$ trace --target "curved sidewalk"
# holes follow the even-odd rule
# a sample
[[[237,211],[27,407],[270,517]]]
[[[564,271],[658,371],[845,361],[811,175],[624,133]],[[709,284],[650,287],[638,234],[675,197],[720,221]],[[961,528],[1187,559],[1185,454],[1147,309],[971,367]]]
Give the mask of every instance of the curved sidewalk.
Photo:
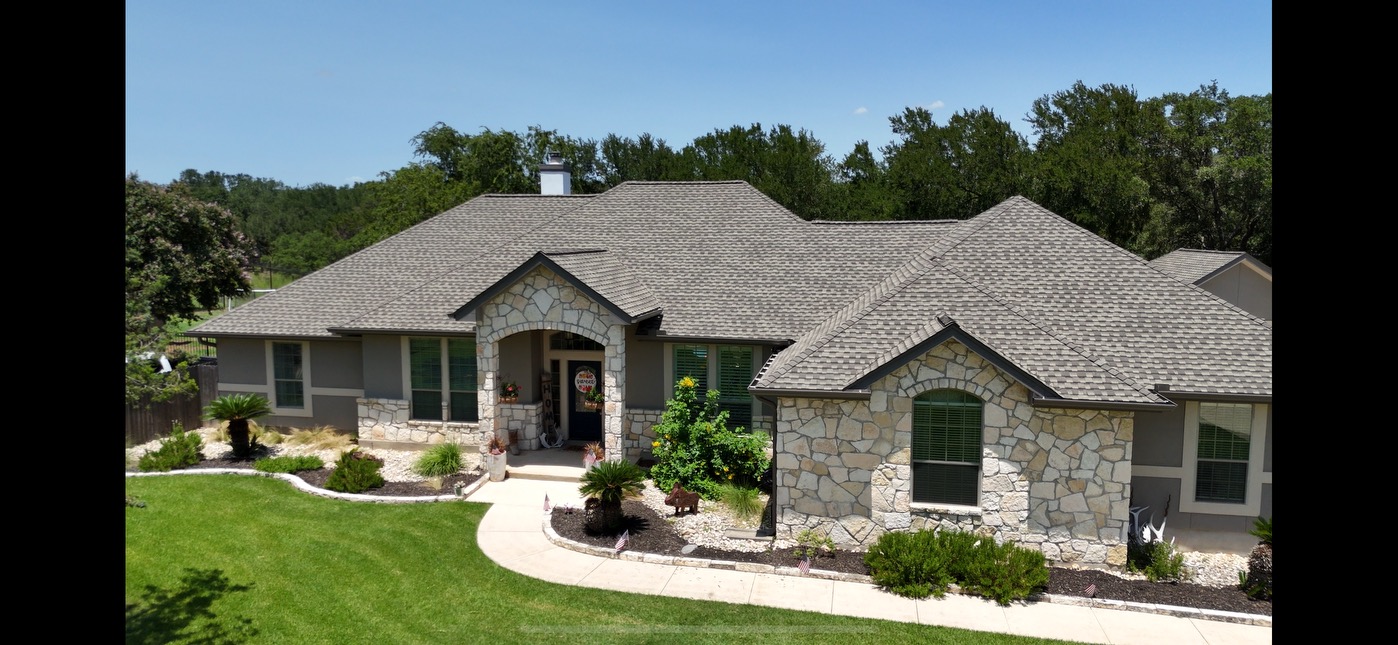
[[[527,576],[563,584],[621,591],[764,606],[1092,643],[1157,645],[1161,644],[1250,645],[1273,642],[1270,622],[1265,626],[1053,602],[1017,603],[1007,607],[977,597],[949,594],[943,599],[914,600],[887,593],[868,583],[640,561],[588,554],[555,544],[545,535],[543,503],[546,493],[552,503],[582,506],[576,483],[512,478],[488,483],[469,496],[469,501],[491,503],[478,528],[477,541],[481,550],[499,565]]]

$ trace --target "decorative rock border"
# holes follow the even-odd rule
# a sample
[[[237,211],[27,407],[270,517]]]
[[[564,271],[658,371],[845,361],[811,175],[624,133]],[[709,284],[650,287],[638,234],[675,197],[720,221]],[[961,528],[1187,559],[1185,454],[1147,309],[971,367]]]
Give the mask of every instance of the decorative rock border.
[[[322,497],[352,501],[379,503],[420,503],[465,500],[489,480],[484,474],[464,489],[461,496],[451,494],[432,496],[386,496],[345,493],[314,487],[293,474],[283,473],[268,473],[250,469],[224,468],[204,468],[198,469],[173,470],[166,472],[126,472],[127,478],[152,476],[212,474],[219,475],[248,475],[280,479],[288,482],[303,492]]]
[[[668,565],[731,570],[871,584],[875,584],[871,576],[816,569],[810,569],[809,574],[802,574],[798,568],[761,564],[626,551],[619,553],[610,548],[585,544],[562,537],[551,527],[551,511],[544,514],[542,525],[546,538],[557,546],[585,554],[614,559]],[[1032,602],[1045,602],[1097,608],[1123,610],[1268,627],[1272,627],[1272,620],[1270,616],[1172,606],[1048,594],[1036,594],[1027,599]],[[956,586],[952,585],[950,592],[957,593]]]

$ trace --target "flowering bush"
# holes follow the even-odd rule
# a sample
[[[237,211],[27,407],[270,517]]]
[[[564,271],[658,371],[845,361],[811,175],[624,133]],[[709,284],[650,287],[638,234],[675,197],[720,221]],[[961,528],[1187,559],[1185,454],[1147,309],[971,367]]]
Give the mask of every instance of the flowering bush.
[[[699,492],[705,499],[717,500],[723,483],[754,487],[768,469],[770,462],[765,451],[770,438],[764,433],[749,433],[742,428],[728,429],[727,424],[729,412],[718,409],[719,391],[710,389],[702,402],[697,398],[695,380],[686,376],[676,383],[674,397],[669,401],[660,421],[655,427],[657,437],[652,446],[656,462],[649,473],[659,489],[668,490],[677,482],[687,490]]]
[[[520,390],[518,384],[512,381],[507,381],[503,383],[501,391],[503,398],[518,398]]]

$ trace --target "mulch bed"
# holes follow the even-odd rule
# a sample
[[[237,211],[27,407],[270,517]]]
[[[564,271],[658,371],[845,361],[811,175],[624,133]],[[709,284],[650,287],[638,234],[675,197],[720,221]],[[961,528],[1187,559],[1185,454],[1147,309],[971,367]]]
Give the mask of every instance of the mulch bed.
[[[1154,583],[1144,580],[1131,580],[1100,570],[1051,567],[1049,583],[1042,591],[1054,595],[1088,597],[1087,588],[1096,584],[1095,598],[1272,616],[1271,601],[1254,601],[1238,588],[1217,588],[1187,583]],[[623,504],[624,530],[629,531],[627,551],[793,567],[800,561],[792,548],[752,552],[732,551],[699,546],[686,555],[681,551],[687,544],[660,515],[640,501],[624,500]],[[585,516],[581,509],[570,512],[555,508],[550,519],[551,525],[560,537],[588,545],[614,549],[618,534],[593,534],[586,531]],[[870,575],[862,553],[837,549],[832,555],[812,558],[811,568],[847,573]]]

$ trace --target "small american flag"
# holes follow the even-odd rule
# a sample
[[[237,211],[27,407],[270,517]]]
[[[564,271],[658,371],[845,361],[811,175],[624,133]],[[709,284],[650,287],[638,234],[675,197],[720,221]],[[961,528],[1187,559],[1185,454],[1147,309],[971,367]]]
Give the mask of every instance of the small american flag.
[[[547,493],[546,492],[543,507],[544,512],[549,512],[551,509],[550,501]]]
[[[620,536],[616,544],[615,548],[615,552],[619,554],[625,547],[629,539],[629,528]]]
[[[1087,597],[1094,599],[1098,589],[1095,583],[1089,585],[1084,591]]]
[[[801,559],[798,564],[798,567],[803,574],[809,574],[810,566],[809,555]]]

